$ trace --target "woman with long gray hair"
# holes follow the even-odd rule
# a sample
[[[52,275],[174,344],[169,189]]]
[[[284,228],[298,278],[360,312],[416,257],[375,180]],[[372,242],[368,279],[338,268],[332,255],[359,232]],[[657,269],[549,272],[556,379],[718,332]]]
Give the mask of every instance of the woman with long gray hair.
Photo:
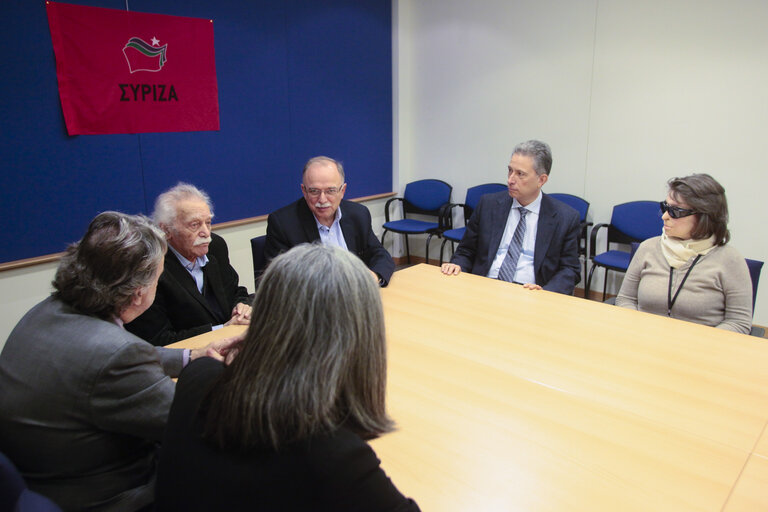
[[[158,510],[219,510],[408,511],[419,510],[415,502],[402,496],[382,470],[372,449],[363,441],[391,431],[394,425],[385,412],[386,354],[383,314],[378,288],[363,263],[352,254],[335,247],[301,244],[274,259],[263,275],[254,300],[252,321],[237,354],[228,366],[207,358],[188,365],[178,383],[159,466]]]

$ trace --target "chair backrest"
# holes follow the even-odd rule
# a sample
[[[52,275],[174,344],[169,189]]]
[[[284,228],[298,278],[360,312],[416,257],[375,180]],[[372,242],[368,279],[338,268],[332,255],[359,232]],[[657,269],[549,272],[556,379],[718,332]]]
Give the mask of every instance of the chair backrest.
[[[403,198],[403,209],[404,213],[413,213],[431,215],[439,215],[441,207],[447,203],[450,203],[452,188],[449,184],[441,180],[433,179],[425,179],[412,182],[407,184],[405,190]]]
[[[563,193],[550,193],[549,196],[562,202],[574,208],[580,214],[580,222],[585,223],[590,203],[580,197],[574,195]]]
[[[761,269],[764,263],[762,261],[745,258],[749,271],[752,283],[753,306],[752,310],[754,315],[754,310]]]
[[[267,262],[264,256],[264,250],[266,239],[266,235],[262,235],[251,239],[252,256],[254,272],[255,286],[258,279],[266,266]]]
[[[487,183],[471,187],[467,190],[464,209],[465,221],[469,219],[469,218],[479,202],[480,198],[484,195],[491,193],[499,192],[507,189],[507,185],[496,183]]]
[[[652,237],[661,235],[663,226],[659,204],[657,201],[633,201],[614,206],[611,221],[611,227],[608,233],[608,242],[624,243],[640,242]]]

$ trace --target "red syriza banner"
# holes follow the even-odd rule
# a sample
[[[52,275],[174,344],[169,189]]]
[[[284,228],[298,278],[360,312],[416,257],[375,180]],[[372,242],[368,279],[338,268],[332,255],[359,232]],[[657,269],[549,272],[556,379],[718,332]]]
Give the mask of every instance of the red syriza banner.
[[[60,97],[67,130],[70,135],[219,130],[218,91],[215,68],[213,20],[132,12],[67,4],[48,1],[47,12],[55,55]]]

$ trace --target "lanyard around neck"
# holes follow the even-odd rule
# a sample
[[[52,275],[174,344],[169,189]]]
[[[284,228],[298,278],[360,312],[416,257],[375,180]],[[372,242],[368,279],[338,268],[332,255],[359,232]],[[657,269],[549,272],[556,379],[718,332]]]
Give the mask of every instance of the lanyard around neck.
[[[684,284],[696,263],[698,262],[702,255],[697,255],[685,274],[682,280],[675,293],[674,298],[672,295],[672,289],[673,269],[670,265],[669,283],[668,288],[668,316],[671,317],[671,310],[676,301],[679,294]]]

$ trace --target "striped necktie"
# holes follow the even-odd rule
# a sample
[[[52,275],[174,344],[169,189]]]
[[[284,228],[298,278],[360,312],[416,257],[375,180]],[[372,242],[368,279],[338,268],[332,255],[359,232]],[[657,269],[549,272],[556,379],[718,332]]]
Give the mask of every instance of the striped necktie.
[[[498,279],[510,282],[513,282],[516,271],[517,265],[522,249],[526,228],[525,218],[528,210],[523,207],[517,207],[521,216],[508,248],[506,256],[499,270]]]

